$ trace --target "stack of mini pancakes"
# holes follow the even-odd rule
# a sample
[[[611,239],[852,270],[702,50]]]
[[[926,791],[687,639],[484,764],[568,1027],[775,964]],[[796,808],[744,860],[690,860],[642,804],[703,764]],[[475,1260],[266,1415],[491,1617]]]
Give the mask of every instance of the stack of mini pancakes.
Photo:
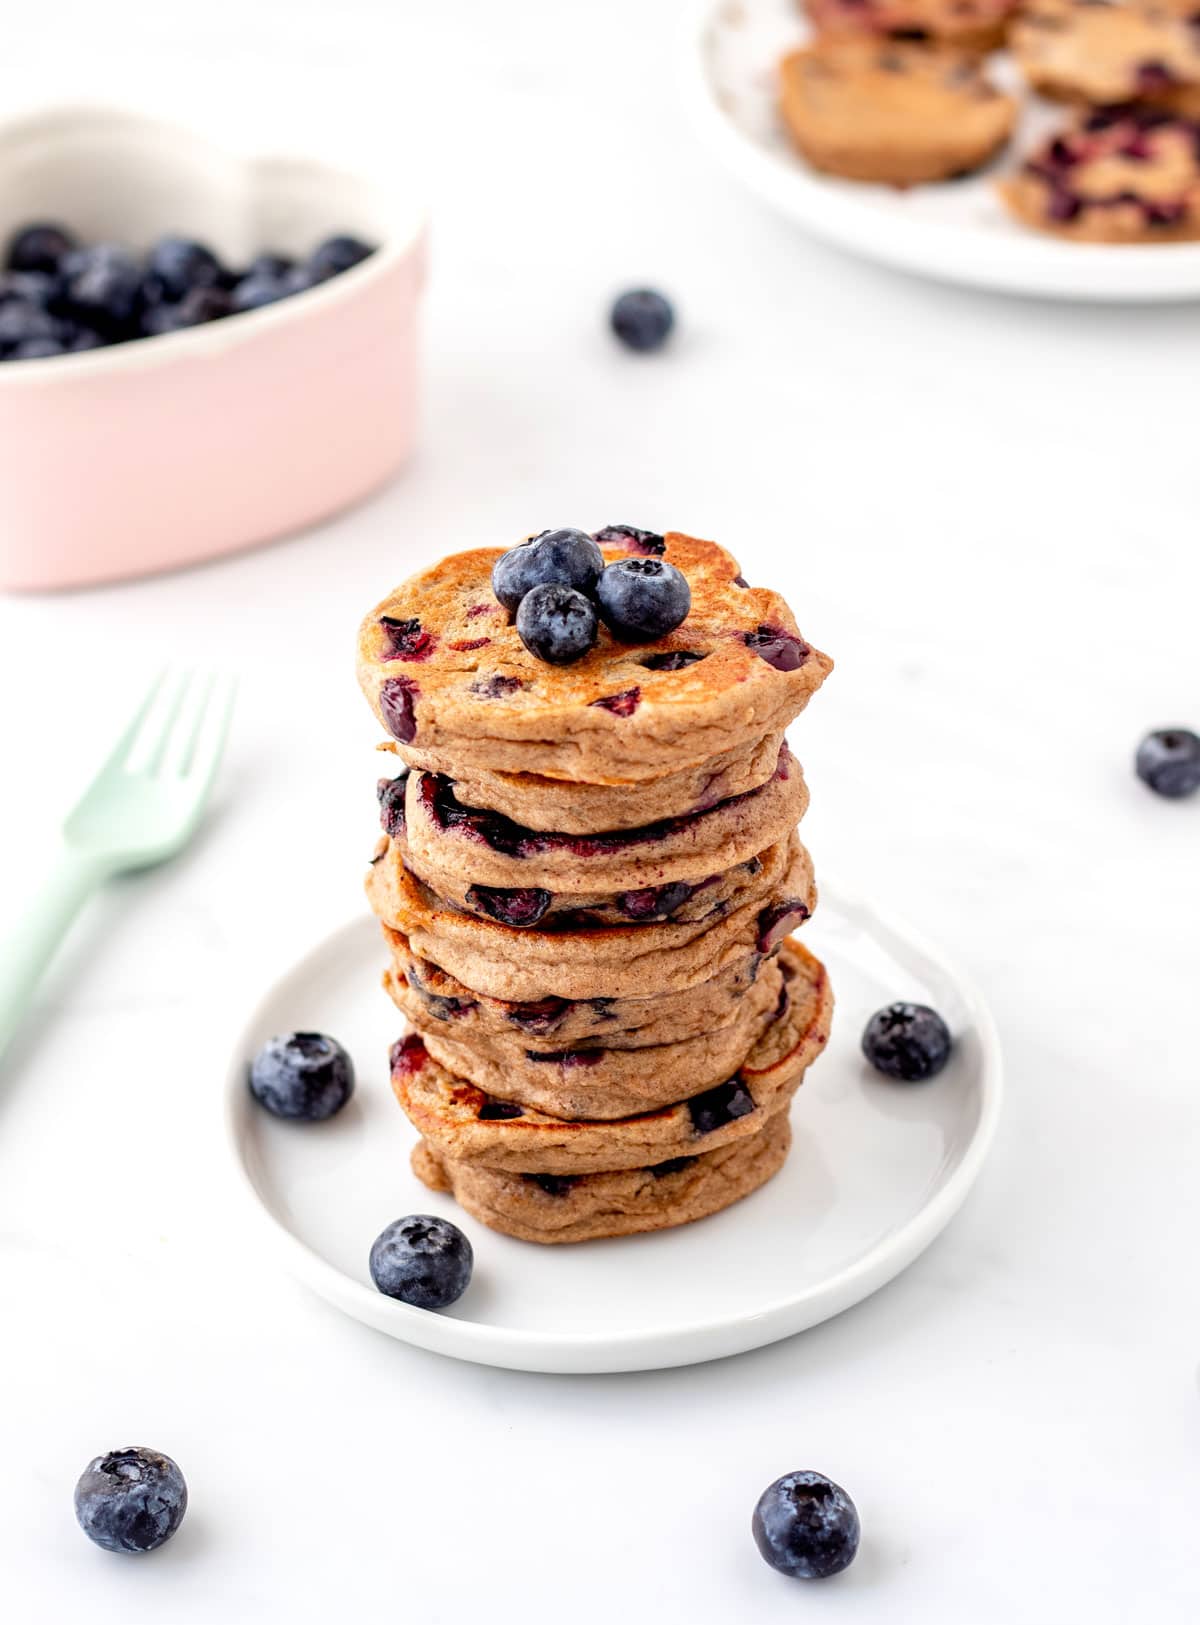
[[[384,985],[412,1028],[391,1050],[392,1087],[422,1137],[413,1157],[417,1175],[493,1228],[530,1241],[565,1242],[669,1227],[719,1211],[766,1182],[788,1155],[790,1100],[828,1036],[833,1001],[822,965],[789,934],[815,908],[812,864],[795,831],[809,795],[783,731],[829,673],[832,662],[805,641],[780,597],[745,584],[736,561],[712,542],[615,526],[596,534],[607,559],[658,553],[688,576],[693,606],[679,628],[654,644],[619,644],[602,629],[597,648],[571,667],[552,667],[527,652],[489,585],[499,548],[456,554],[398,587],[362,623],[359,680],[404,769],[379,785],[383,836],[366,883],[390,953]]]

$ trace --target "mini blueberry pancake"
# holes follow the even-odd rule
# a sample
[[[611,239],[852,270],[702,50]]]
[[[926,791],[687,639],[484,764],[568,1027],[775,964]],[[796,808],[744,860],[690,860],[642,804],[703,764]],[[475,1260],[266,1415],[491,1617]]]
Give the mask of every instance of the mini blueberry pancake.
[[[595,648],[571,666],[552,666],[529,652],[491,588],[491,573],[502,549],[480,549],[449,557],[398,587],[366,617],[359,634],[358,677],[373,710],[410,765],[455,776],[470,770],[536,774],[599,785],[636,784],[678,772],[785,728],[824,680],[833,662],[805,642],[787,605],[774,593],[741,585],[737,561],[713,543],[670,532],[664,537],[620,529],[599,534],[606,563],[639,554],[656,554],[685,574],[691,591],[691,609],[683,623],[655,643],[621,643],[602,627]]]
[[[1200,29],[1191,18],[1156,5],[1099,4],[1092,0],[1038,0],[1023,10],[1012,30],[1011,45],[1020,67],[1034,89],[1044,95],[1064,100],[1105,105],[1138,102],[1192,115],[1200,114]]]
[[[447,1159],[422,1140],[413,1151],[412,1164],[416,1176],[432,1190],[450,1192],[469,1214],[490,1228],[521,1240],[543,1243],[568,1243],[653,1231],[692,1222],[721,1211],[765,1184],[783,1165],[792,1140],[788,1113],[781,1112],[766,1121],[761,1132],[693,1157],[676,1158],[642,1169],[569,1176],[511,1173]]]
[[[757,860],[757,855],[790,834],[807,807],[808,796],[800,769],[784,745],[773,777],[762,787],[721,803],[710,810],[633,828],[581,836],[532,830],[497,814],[463,805],[453,781],[442,775],[414,772],[408,776],[403,838],[405,863],[435,892],[476,912],[491,912],[473,901],[475,890],[523,888],[533,883],[553,894],[559,908],[589,908],[611,901],[617,921],[674,917],[696,888],[711,888],[716,878]]]
[[[488,809],[534,830],[571,835],[624,829],[708,810],[719,803],[762,787],[774,774],[784,737],[776,731],[748,744],[742,744],[677,772],[640,782],[632,795],[628,786],[598,786],[531,773],[500,773],[460,765],[455,774],[455,794],[467,806]],[[393,741],[378,748],[399,752]]]
[[[781,986],[772,1005],[744,1006],[754,1019],[706,1038],[646,1050],[576,1050],[556,1059],[532,1052],[509,1065],[489,1060],[467,1045],[413,1033],[392,1048],[392,1082],[398,1101],[424,1138],[449,1157],[517,1171],[570,1173],[638,1166],[717,1145],[755,1131],[763,1118],[786,1107],[806,1070],[827,1043],[833,1000],[822,964],[795,943],[784,944],[780,957]]]
[[[986,163],[1011,137],[1017,104],[987,81],[976,57],[953,48],[864,39],[828,38],[788,55],[781,64],[781,109],[784,122],[798,149],[816,169],[854,180],[904,186],[964,175]]]
[[[436,887],[425,868],[410,861],[402,838],[396,838],[382,862],[403,865],[449,905],[485,920],[548,931],[579,931],[635,925],[645,926],[668,921],[680,924],[713,921],[763,893],[766,884],[763,877],[772,847],[724,872],[693,881],[673,881],[612,893],[564,892],[538,887],[492,887],[466,883],[452,872],[439,872]]]
[[[1008,209],[1024,224],[1075,240],[1120,244],[1200,240],[1200,125],[1144,109],[1094,113],[1077,126],[1059,133],[1034,152],[1016,173],[1000,184],[999,191]]]
[[[445,968],[452,976],[494,998],[525,1001],[552,996],[573,1000],[646,996],[647,990],[670,994],[706,982],[754,952],[768,953],[812,912],[817,902],[811,859],[796,837],[764,852],[759,893],[739,907],[698,922],[665,922],[581,930],[511,927],[458,910],[442,900],[400,864],[387,861],[388,837],[383,837],[381,857],[368,871],[367,896],[377,918],[405,935],[417,954]],[[538,907],[540,899],[530,898],[530,908]]]
[[[465,985],[430,960],[415,954],[404,934],[383,927],[392,960],[384,976],[384,987],[398,1007],[425,1033],[435,1033],[472,1046],[484,1054],[502,1055],[506,1042],[526,1053],[560,1053],[581,1045],[628,1049],[674,1044],[713,1034],[739,1019],[739,1010],[760,980],[768,985],[767,1003],[773,1009],[778,998],[780,975],[775,955],[751,951],[711,979],[678,992],[627,998],[606,997],[579,1001],[550,996],[522,1002],[493,998]]]
[[[973,51],[989,51],[1002,43],[1011,18],[1017,9],[1018,0],[805,0],[804,8],[820,36],[872,35],[911,41],[931,41]]]
[[[706,1033],[680,1041],[639,1047],[607,1048],[601,1039],[583,1047],[548,1050],[524,1046],[517,1034],[486,1041],[453,1033],[446,1023],[421,1018],[415,1024],[433,1061],[452,1074],[455,1084],[473,1084],[497,1105],[527,1106],[556,1119],[612,1120],[659,1108],[729,1078],[775,1017],[783,997],[783,973],[777,960],[772,958],[736,1008],[733,1020]]]

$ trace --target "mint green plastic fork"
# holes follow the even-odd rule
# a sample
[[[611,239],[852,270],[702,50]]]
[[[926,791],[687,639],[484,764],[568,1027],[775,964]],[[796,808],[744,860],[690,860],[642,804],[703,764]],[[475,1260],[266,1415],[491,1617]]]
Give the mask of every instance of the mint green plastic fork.
[[[81,908],[94,891],[119,873],[155,866],[178,853],[189,841],[200,821],[224,747],[235,695],[235,683],[226,677],[163,673],[155,682],[86,792],[64,822],[60,857],[44,887],[0,947],[0,1055],[24,1016],[38,981]]]

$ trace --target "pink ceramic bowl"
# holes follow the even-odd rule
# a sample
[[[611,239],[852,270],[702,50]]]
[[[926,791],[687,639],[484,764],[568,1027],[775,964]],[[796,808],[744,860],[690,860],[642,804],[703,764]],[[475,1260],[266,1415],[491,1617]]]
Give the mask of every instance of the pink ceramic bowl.
[[[327,516],[381,485],[404,463],[414,436],[417,380],[416,325],[424,262],[425,220],[420,203],[396,188],[301,158],[242,158],[169,124],[99,109],[63,109],[0,126],[0,236],[33,219],[62,219],[86,241],[117,240],[139,249],[167,230],[197,236],[235,265],[266,249],[300,255],[334,232],[347,231],[379,246],[367,261],[318,287],[265,308],[198,328],[77,355],[0,363],[0,588],[61,588],[174,568],[273,538]]]

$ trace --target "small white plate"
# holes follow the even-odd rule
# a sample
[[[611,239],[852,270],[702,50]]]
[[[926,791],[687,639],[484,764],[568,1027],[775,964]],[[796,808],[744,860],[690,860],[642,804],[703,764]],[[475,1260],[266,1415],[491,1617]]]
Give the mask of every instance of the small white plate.
[[[798,0],[703,0],[685,43],[684,93],[700,133],[737,178],[779,212],[839,247],[910,272],[1007,293],[1100,301],[1149,302],[1200,297],[1200,244],[1105,246],[1064,241],[1023,228],[1008,216],[995,194],[994,181],[1051,124],[1064,120],[1064,110],[1028,96],[1013,145],[993,165],[968,179],[901,190],[838,180],[811,169],[790,145],[777,112],[776,66],[786,51],[803,42],[806,32]],[[1015,66],[997,57],[994,76],[1007,88],[1019,88]]]
[[[609,1372],[683,1365],[740,1352],[804,1330],[861,1300],[896,1275],[932,1241],[959,1207],[982,1165],[997,1120],[1001,1091],[1000,1049],[990,1014],[966,979],[908,931],[826,885],[805,939],[827,961],[838,1004],[831,1044],[806,1080],[793,1109],[795,1144],[784,1170],[763,1189],[721,1214],[675,1231],[572,1246],[537,1246],[494,1234],[415,1180],[407,1161],[415,1135],[390,1094],[386,1052],[403,1025],[379,984],[385,953],[374,919],[358,918],[314,948],[272,985],[234,1048],[227,1086],[227,1131],[236,1167],[286,1266],[331,1303],[378,1329],[427,1349],[495,1366],[547,1372]],[[442,1314],[425,1312],[383,1297],[371,1285],[366,1259],[373,1239],[393,1219],[414,1212],[439,1212],[464,1226],[476,1252],[475,1276],[462,1301]],[[296,1029],[325,1030],[347,1046],[360,1072],[357,1093],[338,1117],[317,1126],[273,1120],[251,1100],[246,1065],[268,1035]],[[940,1077],[920,1087],[891,1083],[874,1074],[859,1054],[859,1035],[871,1012],[898,997],[929,1003],[943,1013],[957,1038],[951,1061]]]

